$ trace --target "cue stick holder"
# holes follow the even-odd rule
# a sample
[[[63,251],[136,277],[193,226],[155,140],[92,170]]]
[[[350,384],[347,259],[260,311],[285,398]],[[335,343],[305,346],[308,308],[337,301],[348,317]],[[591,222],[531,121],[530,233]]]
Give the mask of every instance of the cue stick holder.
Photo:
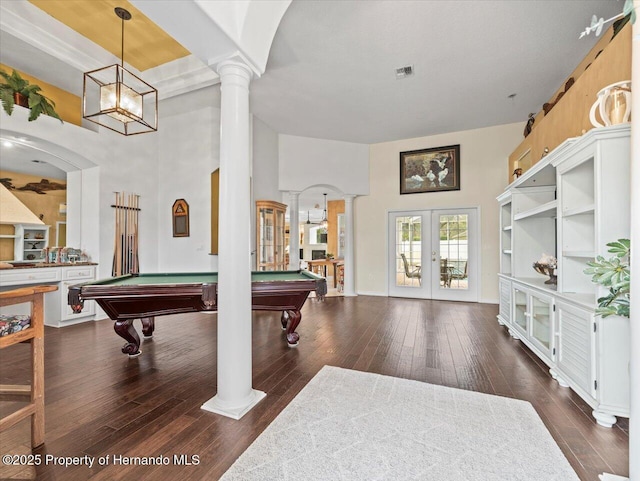
[[[124,192],[115,192],[115,204],[111,206],[115,209],[115,228],[114,255],[112,269],[112,276],[119,276],[132,273],[139,273],[138,238],[138,222],[140,209],[139,204],[140,195],[134,194],[127,194]]]

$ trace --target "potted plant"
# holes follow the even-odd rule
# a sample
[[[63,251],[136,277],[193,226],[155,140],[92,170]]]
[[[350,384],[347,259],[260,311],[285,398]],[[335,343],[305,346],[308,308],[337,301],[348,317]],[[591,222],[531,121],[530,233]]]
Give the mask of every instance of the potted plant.
[[[583,272],[592,276],[592,282],[610,288],[607,296],[599,298],[596,313],[606,317],[612,315],[617,315],[628,318],[630,314],[630,239],[620,239],[617,241],[608,243],[609,250],[614,256],[608,259],[598,255],[594,261],[586,263],[589,267]]]
[[[42,114],[49,115],[63,122],[55,110],[55,103],[40,93],[42,89],[37,84],[32,84],[24,78],[15,70],[9,74],[0,68],[0,75],[2,78],[2,83],[0,83],[0,99],[5,112],[11,116],[15,104],[21,105],[30,109],[29,121],[35,120]]]

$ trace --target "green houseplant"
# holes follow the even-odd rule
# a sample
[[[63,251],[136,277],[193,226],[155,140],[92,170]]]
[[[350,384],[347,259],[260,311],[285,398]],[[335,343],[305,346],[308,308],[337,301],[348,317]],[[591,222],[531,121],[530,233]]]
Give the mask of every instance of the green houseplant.
[[[620,239],[607,244],[610,253],[614,254],[609,260],[597,255],[595,261],[586,263],[589,267],[583,272],[592,276],[592,282],[610,288],[607,296],[599,298],[596,313],[606,317],[612,315],[617,315],[629,318],[630,311],[630,239]]]
[[[40,93],[42,89],[37,84],[32,84],[24,78],[15,70],[9,74],[0,68],[0,75],[2,78],[2,83],[0,83],[0,100],[5,111],[8,115],[12,114],[15,103],[21,104],[21,99],[26,99],[26,104],[30,110],[29,121],[35,120],[42,114],[48,115],[62,121],[55,109],[55,103]]]

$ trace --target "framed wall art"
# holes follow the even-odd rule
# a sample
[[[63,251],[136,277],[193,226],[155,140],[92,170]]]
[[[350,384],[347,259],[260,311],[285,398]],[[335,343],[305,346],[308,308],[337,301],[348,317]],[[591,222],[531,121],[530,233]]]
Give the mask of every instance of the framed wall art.
[[[403,152],[400,152],[400,194],[408,194],[460,190],[460,144],[448,146]]]
[[[177,199],[174,203],[172,208],[173,230],[173,237],[189,237],[189,207],[187,202],[183,199]]]

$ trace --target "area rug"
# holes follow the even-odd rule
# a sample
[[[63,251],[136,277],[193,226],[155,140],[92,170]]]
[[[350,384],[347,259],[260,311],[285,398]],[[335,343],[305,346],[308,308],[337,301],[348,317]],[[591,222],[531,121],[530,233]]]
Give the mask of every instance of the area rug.
[[[570,481],[579,479],[529,402],[375,374],[325,366],[236,461],[222,477],[223,481],[278,480],[343,480],[347,481],[398,480],[426,480],[449,481],[475,480]]]

